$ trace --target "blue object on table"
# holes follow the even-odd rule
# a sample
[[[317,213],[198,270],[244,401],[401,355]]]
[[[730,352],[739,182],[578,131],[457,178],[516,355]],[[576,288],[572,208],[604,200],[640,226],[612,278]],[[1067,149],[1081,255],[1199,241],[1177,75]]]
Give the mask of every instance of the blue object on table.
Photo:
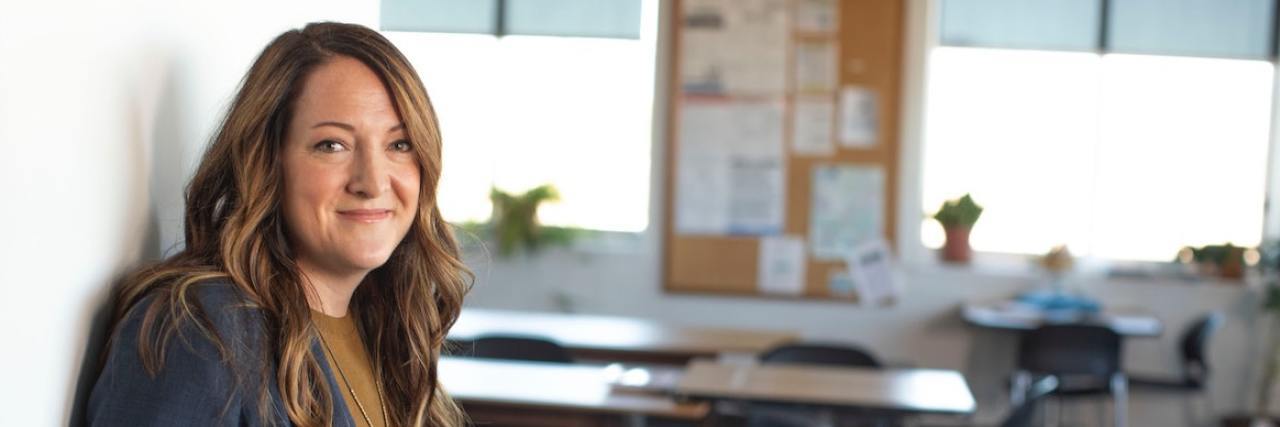
[[[1082,296],[1066,294],[1052,291],[1039,290],[1022,293],[1016,298],[1017,302],[1033,306],[1044,311],[1067,311],[1088,314],[1098,313],[1101,309],[1101,305],[1094,299]]]

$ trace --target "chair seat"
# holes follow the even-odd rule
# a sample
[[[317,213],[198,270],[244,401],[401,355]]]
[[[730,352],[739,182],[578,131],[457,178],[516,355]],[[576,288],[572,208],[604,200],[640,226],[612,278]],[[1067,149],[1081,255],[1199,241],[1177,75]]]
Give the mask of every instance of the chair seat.
[[[1180,378],[1169,378],[1138,376],[1129,376],[1129,382],[1132,388],[1139,389],[1179,392],[1196,392],[1205,390],[1203,382]]]
[[[1090,376],[1078,375],[1059,375],[1057,385],[1050,394],[1057,397],[1084,397],[1111,394],[1111,388],[1109,379]]]

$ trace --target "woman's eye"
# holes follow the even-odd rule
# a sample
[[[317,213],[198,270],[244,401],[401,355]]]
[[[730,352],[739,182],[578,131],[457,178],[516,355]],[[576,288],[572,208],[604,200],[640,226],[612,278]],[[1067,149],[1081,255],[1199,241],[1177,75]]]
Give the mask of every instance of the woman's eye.
[[[396,151],[403,152],[408,152],[412,151],[412,145],[408,141],[404,140],[394,142],[391,146],[391,148]]]
[[[316,144],[314,147],[317,151],[324,152],[329,152],[329,153],[342,151],[345,149],[340,142],[332,140],[325,140]]]

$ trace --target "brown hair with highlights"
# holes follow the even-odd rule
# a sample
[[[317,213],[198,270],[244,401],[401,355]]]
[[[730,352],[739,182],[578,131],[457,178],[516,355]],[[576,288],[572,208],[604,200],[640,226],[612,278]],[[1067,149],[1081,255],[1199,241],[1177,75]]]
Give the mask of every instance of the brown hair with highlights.
[[[157,295],[143,317],[139,351],[145,366],[153,375],[162,368],[165,347],[184,322],[191,322],[214,342],[225,361],[233,353],[195,301],[193,286],[216,278],[230,282],[261,312],[267,333],[262,339],[262,360],[275,361],[276,371],[260,373],[275,376],[288,419],[299,426],[331,425],[336,397],[329,392],[320,362],[311,352],[315,336],[304,282],[292,255],[281,208],[283,189],[281,148],[306,75],[337,56],[353,57],[372,69],[383,81],[417,156],[422,177],[418,210],[413,225],[385,264],[369,273],[350,300],[372,359],[374,372],[383,385],[390,424],[452,426],[464,424],[466,418],[437,382],[437,367],[446,333],[460,314],[461,304],[474,278],[461,261],[451,227],[443,220],[435,203],[441,168],[441,138],[434,112],[424,86],[408,60],[383,35],[357,24],[313,23],[275,38],[253,63],[186,191],[185,249],[162,262],[138,270],[117,290],[116,323],[146,295]],[[265,384],[258,394],[259,410],[265,414],[269,401]]]

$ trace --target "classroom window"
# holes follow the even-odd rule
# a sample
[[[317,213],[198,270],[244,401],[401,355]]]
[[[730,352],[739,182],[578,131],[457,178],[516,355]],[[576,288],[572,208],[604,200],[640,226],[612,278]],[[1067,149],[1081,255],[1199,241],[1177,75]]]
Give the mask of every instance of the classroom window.
[[[971,243],[977,251],[1038,254],[1065,243],[1077,254],[1111,259],[1169,261],[1182,246],[1231,242],[1238,245],[1258,245],[1263,229],[1274,66],[1271,61],[952,47],[936,47],[930,51],[925,120],[922,203],[926,210],[936,209],[944,200],[970,193],[987,208],[974,230]],[[942,228],[927,218],[921,224],[922,242],[931,248],[942,245]]]
[[[491,187],[518,193],[542,184],[556,185],[562,201],[541,207],[538,218],[545,224],[613,231],[638,232],[648,227],[651,137],[657,22],[657,2],[644,1],[639,39],[526,36],[495,37],[486,35],[392,32],[386,35],[404,51],[421,75],[439,117],[444,141],[444,169],[439,190],[439,206],[447,221],[485,221],[490,215],[489,191]]]

